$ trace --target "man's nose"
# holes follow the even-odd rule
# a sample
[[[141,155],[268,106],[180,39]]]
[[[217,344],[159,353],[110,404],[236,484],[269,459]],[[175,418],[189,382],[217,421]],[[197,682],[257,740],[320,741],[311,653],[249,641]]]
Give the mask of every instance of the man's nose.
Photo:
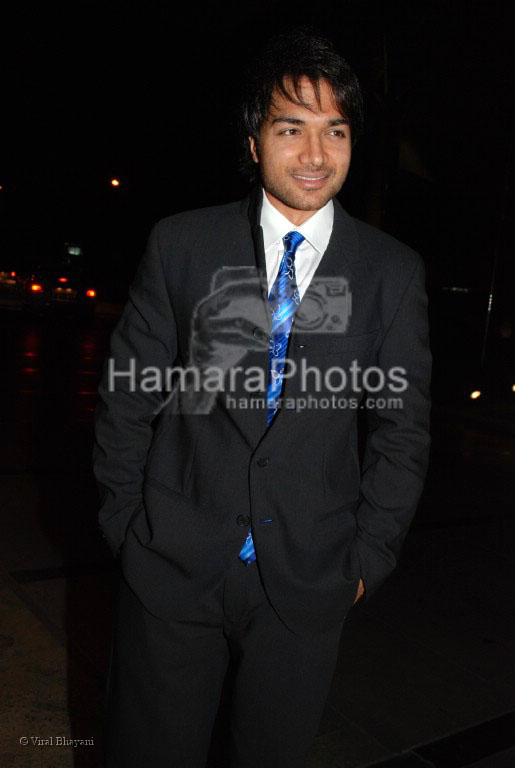
[[[304,165],[309,165],[317,167],[323,166],[325,161],[325,156],[322,144],[319,135],[307,135],[300,154],[299,157],[299,161]]]

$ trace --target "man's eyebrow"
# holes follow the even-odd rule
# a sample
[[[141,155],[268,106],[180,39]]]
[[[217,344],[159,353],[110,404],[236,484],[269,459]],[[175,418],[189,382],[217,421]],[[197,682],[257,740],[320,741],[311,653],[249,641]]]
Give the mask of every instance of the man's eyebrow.
[[[299,118],[295,118],[290,116],[285,115],[281,115],[276,117],[271,121],[271,126],[279,122],[285,122],[289,124],[296,125],[304,125],[305,121]],[[335,118],[327,121],[327,126],[345,125],[349,125],[350,121],[346,118],[343,117],[339,118]]]

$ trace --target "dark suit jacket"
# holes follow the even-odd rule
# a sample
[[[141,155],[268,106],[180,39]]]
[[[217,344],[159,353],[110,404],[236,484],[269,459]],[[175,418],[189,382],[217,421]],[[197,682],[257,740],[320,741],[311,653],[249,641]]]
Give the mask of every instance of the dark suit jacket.
[[[224,570],[235,561],[251,520],[259,567],[270,601],[285,624],[298,633],[337,625],[351,608],[362,577],[367,601],[393,570],[421,494],[428,460],[430,358],[423,262],[419,255],[393,238],[349,216],[336,199],[331,239],[315,275],[319,286],[343,279],[353,300],[349,318],[333,317],[330,290],[321,297],[314,279],[302,301],[327,314],[318,332],[293,325],[287,356],[322,369],[376,366],[385,372],[398,365],[405,369],[408,386],[400,395],[402,407],[365,408],[368,430],[362,461],[358,455],[358,407],[326,407],[331,388],[316,392],[315,376],[310,376],[310,391],[302,392],[298,376],[285,382],[284,398],[313,395],[321,406],[296,410],[283,407],[267,430],[265,409],[250,407],[252,397],[238,381],[231,401],[220,391],[209,414],[185,413],[163,392],[131,390],[129,377],[117,379],[116,391],[109,391],[106,359],[95,420],[94,470],[101,493],[100,527],[114,554],[119,553],[124,574],[146,607],[157,617],[183,619],[213,615]],[[250,312],[236,322],[244,365],[268,370],[268,334],[270,327],[262,231],[259,222],[262,189],[257,185],[244,201],[171,215],[155,225],[129,294],[129,300],[111,339],[109,354],[118,373],[134,364],[138,383],[146,366],[163,371],[172,365],[185,367],[191,359],[191,338],[213,337],[216,318],[235,297],[213,299],[213,277],[221,267],[244,268],[243,294]],[[394,395],[385,385],[372,395],[389,399]],[[349,387],[337,397],[353,397]],[[247,398],[248,408],[233,407]]]

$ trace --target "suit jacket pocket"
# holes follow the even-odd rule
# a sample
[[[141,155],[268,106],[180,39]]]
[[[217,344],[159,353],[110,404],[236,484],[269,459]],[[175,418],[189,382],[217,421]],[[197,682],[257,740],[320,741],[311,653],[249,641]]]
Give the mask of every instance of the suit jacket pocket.
[[[340,354],[369,351],[373,346],[378,337],[380,329],[377,328],[369,332],[362,334],[353,335],[332,333],[308,333],[304,332],[295,334],[293,344],[294,349],[298,355],[302,355],[303,351],[310,356],[314,354]]]
[[[189,497],[180,491],[176,490],[153,477],[147,475],[145,479],[145,484],[151,487],[172,499],[173,500],[179,498],[187,499]]]

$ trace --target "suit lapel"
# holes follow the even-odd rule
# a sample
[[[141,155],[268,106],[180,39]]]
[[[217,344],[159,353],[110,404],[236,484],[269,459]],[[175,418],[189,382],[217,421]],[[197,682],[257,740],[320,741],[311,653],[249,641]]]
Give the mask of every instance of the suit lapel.
[[[260,225],[261,213],[263,201],[263,193],[261,185],[256,184],[245,201],[246,205],[246,215],[250,224],[252,238],[254,247],[254,253],[258,276],[260,284],[263,303],[270,328],[272,320],[270,307],[268,299],[268,284],[266,262],[263,235],[263,230]]]
[[[252,265],[256,269],[255,288],[259,305],[258,316],[253,318],[254,332],[260,339],[250,330],[249,346],[244,358],[238,363],[244,370],[254,367],[264,372],[265,382],[268,369],[268,341],[271,325],[271,314],[268,299],[266,264],[263,240],[263,232],[259,223],[262,204],[262,190],[258,183],[240,203],[240,220],[237,229],[243,224],[241,235],[231,262],[244,266]],[[219,399],[238,428],[242,436],[252,449],[257,446],[266,428],[266,408],[253,406],[251,401],[266,400],[266,384],[263,390],[250,394],[244,387],[245,378],[242,372],[235,380],[234,390],[220,393]],[[246,316],[243,321],[249,321]]]

